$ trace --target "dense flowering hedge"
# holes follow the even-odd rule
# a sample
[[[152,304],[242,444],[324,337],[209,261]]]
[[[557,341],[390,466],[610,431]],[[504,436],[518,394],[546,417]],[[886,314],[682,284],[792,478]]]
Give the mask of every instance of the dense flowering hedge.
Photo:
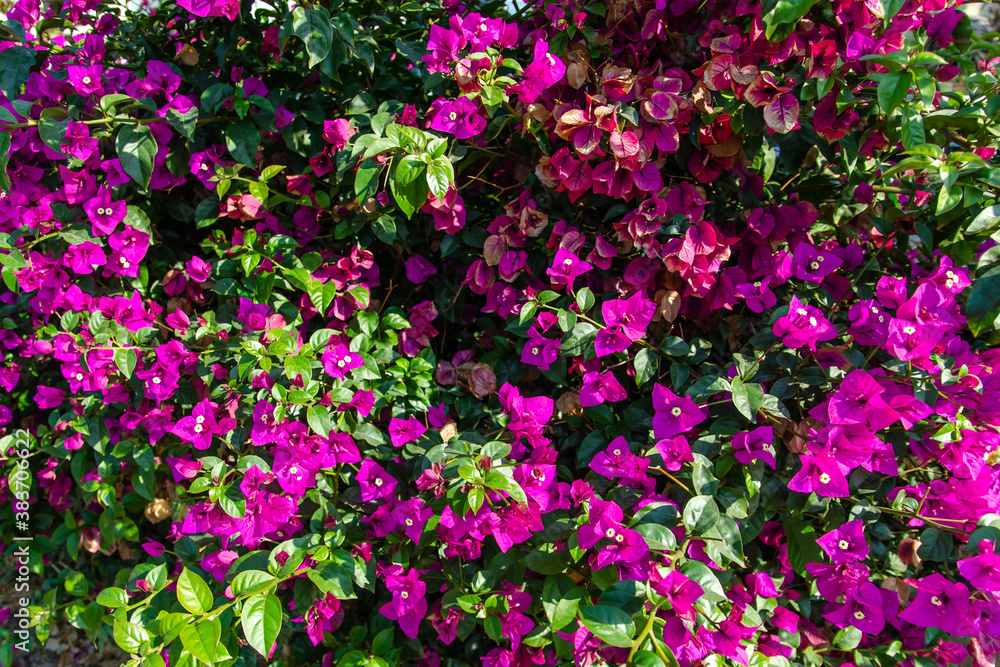
[[[19,651],[69,623],[98,645],[117,643],[129,667],[221,665],[707,665],[992,665],[1000,645],[1000,352],[1000,182],[996,35],[977,38],[952,0],[644,0],[547,3],[509,15],[500,3],[338,1],[301,4],[182,0],[139,12],[94,0],[18,0],[0,29],[0,302],[0,424],[5,429],[2,540],[11,558],[30,523],[30,636],[5,628],[0,664],[30,664]]]

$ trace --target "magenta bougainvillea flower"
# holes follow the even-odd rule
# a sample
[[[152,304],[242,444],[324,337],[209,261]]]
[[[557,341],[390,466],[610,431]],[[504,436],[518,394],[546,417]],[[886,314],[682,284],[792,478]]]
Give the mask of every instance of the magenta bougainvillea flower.
[[[344,615],[340,601],[331,593],[326,593],[323,598],[316,601],[312,607],[307,611],[305,617],[307,634],[314,647],[324,642],[324,633],[333,632],[343,623]]]
[[[739,463],[748,464],[755,460],[761,460],[773,469],[776,469],[776,463],[773,444],[774,440],[773,426],[763,426],[748,432],[740,432],[733,436],[732,443],[735,458]]]
[[[634,455],[624,437],[618,437],[611,441],[606,450],[596,454],[590,464],[591,469],[607,478],[631,478],[644,477],[646,469],[649,463],[647,459]]]
[[[406,419],[394,418],[390,421],[389,431],[391,443],[395,447],[400,447],[409,442],[416,441],[426,430],[426,426],[412,415]]]
[[[407,277],[413,284],[422,284],[427,282],[430,277],[437,273],[437,269],[431,262],[421,255],[415,255],[406,260],[405,267]]]
[[[600,568],[615,563],[630,563],[640,560],[647,550],[646,542],[638,532],[622,526],[623,512],[616,503],[602,501],[595,498],[590,503],[590,523],[580,527],[579,544],[582,549],[589,549],[600,543],[603,545],[596,554],[596,566]]]
[[[352,371],[364,365],[364,360],[362,356],[349,350],[348,346],[338,343],[332,346],[328,346],[324,351],[321,357],[321,362],[326,373],[332,377],[338,379],[343,379]]]
[[[827,456],[819,456],[808,454],[801,457],[802,466],[798,473],[789,481],[788,488],[802,493],[815,493],[821,496],[830,497],[848,497],[850,493],[847,479],[844,471],[836,461]]]
[[[885,626],[886,621],[883,610],[884,604],[883,593],[895,596],[892,591],[882,591],[873,584],[865,582],[858,587],[847,592],[843,603],[835,603],[827,606],[829,610],[824,613],[823,617],[838,627],[852,626],[867,634],[879,634]]]
[[[618,402],[627,399],[627,393],[611,371],[601,372],[588,372],[583,379],[583,385],[580,391],[580,402],[583,407],[588,407],[601,404],[605,402]]]
[[[863,525],[860,519],[848,522],[817,539],[817,543],[826,553],[835,564],[840,564],[852,561],[863,561],[868,555],[870,548],[865,539]]]
[[[973,630],[973,620],[970,616],[970,597],[968,589],[964,584],[951,582],[939,573],[933,573],[914,582],[918,594],[899,614],[899,618],[920,627],[939,627],[946,632],[961,635],[971,634]]]
[[[205,398],[196,405],[191,415],[181,418],[174,426],[172,432],[179,437],[191,443],[196,449],[203,450],[209,448],[213,436],[221,430],[221,425],[216,421],[215,412],[218,406]]]
[[[707,418],[708,414],[707,410],[700,407],[688,396],[680,397],[664,386],[656,383],[653,388],[653,404],[654,412],[653,425],[654,437],[659,439],[672,437],[688,432]]]
[[[593,265],[586,261],[581,259],[569,249],[560,247],[552,261],[552,266],[546,272],[554,286],[573,290],[575,280],[582,275],[593,269]]]
[[[26,603],[152,662],[185,653],[204,663],[275,656],[282,641],[302,664],[535,665],[798,663],[818,655],[830,665],[993,664],[1000,649],[1000,579],[995,537],[1000,465],[1000,354],[997,350],[997,147],[990,117],[999,63],[990,34],[974,36],[956,0],[801,2],[793,13],[755,2],[537,3],[514,12],[484,3],[381,3],[377,15],[359,15],[359,3],[243,5],[235,0],[191,0],[125,13],[93,0],[8,2],[0,62],[0,438],[3,442],[0,529],[69,570],[41,568]],[[182,628],[170,619],[186,611],[202,620]],[[93,602],[119,616],[106,630]]]
[[[606,301],[601,305],[606,327],[596,334],[595,348],[599,357],[622,351],[643,337],[655,312],[655,304],[637,294],[629,298]]]
[[[438,109],[431,123],[431,128],[455,135],[456,139],[466,139],[477,136],[485,129],[487,122],[486,118],[482,115],[474,102],[467,97],[459,97],[458,99],[444,102]]]
[[[539,367],[543,371],[547,371],[558,357],[561,344],[560,339],[548,338],[542,335],[534,325],[528,332],[528,339],[521,352],[521,362]]]
[[[361,498],[366,501],[373,501],[390,497],[398,484],[397,480],[387,473],[383,467],[370,459],[366,459],[360,466],[357,478],[361,491]]]
[[[819,309],[802,303],[797,296],[793,296],[789,305],[788,314],[778,319],[774,325],[774,334],[782,338],[782,343],[788,347],[795,348],[807,346],[812,350],[816,350],[816,343],[833,339],[837,334],[835,328],[823,315]]]
[[[655,444],[656,451],[660,454],[663,459],[665,469],[671,471],[677,471],[682,469],[684,465],[693,462],[694,458],[692,450],[687,438],[683,435],[679,435],[674,437],[660,440]]]

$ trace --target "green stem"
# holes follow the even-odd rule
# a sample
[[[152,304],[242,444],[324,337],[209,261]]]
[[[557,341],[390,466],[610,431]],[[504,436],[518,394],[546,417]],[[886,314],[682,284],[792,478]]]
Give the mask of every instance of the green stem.
[[[636,653],[651,631],[653,627],[656,614],[662,602],[656,605],[650,612],[646,624],[640,633],[633,642],[631,650],[629,654],[627,662],[631,663]]]

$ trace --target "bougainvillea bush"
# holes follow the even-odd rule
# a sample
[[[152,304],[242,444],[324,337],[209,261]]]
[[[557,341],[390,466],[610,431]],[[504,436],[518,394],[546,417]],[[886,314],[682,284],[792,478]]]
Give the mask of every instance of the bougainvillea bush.
[[[997,35],[976,36],[954,0],[625,0],[556,2],[512,9],[500,3],[182,0],[151,7],[17,0],[0,29],[0,350],[5,618],[0,663],[28,665],[55,629],[74,627],[88,640],[68,649],[68,663],[115,644],[128,667],[421,665],[874,666],[993,665],[1000,647],[1000,181]]]

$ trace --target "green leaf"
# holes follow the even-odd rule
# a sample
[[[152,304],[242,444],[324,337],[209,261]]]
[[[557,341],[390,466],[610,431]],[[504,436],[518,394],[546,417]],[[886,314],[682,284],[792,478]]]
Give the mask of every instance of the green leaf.
[[[748,419],[752,422],[755,422],[756,411],[764,404],[764,392],[760,384],[752,382],[745,384],[738,375],[731,380],[732,393],[734,406]]]
[[[794,570],[802,576],[806,576],[805,564],[823,562],[822,552],[816,541],[818,537],[813,526],[807,525],[789,513],[781,513],[782,523],[788,543],[788,555],[789,563]]]
[[[993,232],[996,228],[1000,227],[1000,204],[995,204],[986,208],[974,218],[965,231],[966,234],[984,234]]]
[[[924,143],[926,139],[921,113],[909,106],[905,109],[901,129],[901,137],[904,148],[909,149]]]
[[[113,634],[116,644],[127,652],[132,653],[137,652],[143,643],[150,640],[148,632],[143,628],[135,624],[123,621],[117,618],[114,621]]]
[[[278,175],[281,171],[285,169],[285,165],[276,165],[272,164],[265,167],[261,173],[260,179],[263,183]]]
[[[336,550],[331,555],[331,560],[323,564],[322,568],[309,570],[306,576],[324,593],[331,593],[340,600],[357,598],[353,588],[354,578],[354,563],[349,553],[343,550]]]
[[[520,503],[527,503],[527,497],[520,484],[515,480],[497,472],[490,472],[486,473],[485,483],[487,487],[496,490],[506,491],[514,500]]]
[[[96,602],[104,607],[113,608],[117,608],[127,606],[129,598],[126,592],[120,588],[111,587],[103,590],[97,595]]]
[[[66,132],[68,128],[69,118],[58,119],[51,116],[42,116],[38,122],[38,128],[39,136],[46,145],[56,153],[69,157],[62,152],[61,145]]]
[[[328,57],[331,52],[333,41],[333,27],[328,12],[324,9],[306,9],[298,6],[293,12],[291,21],[293,33],[305,42],[306,51],[309,57],[309,68],[313,68]]]
[[[911,72],[907,71],[889,72],[884,75],[877,88],[877,96],[879,105],[884,114],[888,115],[904,101],[913,81],[913,76]]]
[[[131,378],[137,364],[137,356],[135,348],[120,348],[115,350],[114,355],[115,364],[126,378]]]
[[[839,630],[834,637],[832,645],[838,649],[847,651],[852,650],[858,646],[863,636],[862,631],[852,626],[848,626]]]
[[[197,107],[193,107],[182,113],[173,108],[167,109],[166,118],[171,125],[182,135],[190,141],[193,137],[197,124],[199,113]]]
[[[779,26],[796,22],[803,17],[818,0],[776,0],[764,0],[762,8],[762,19],[766,29],[766,36],[769,40],[774,34]]]
[[[702,597],[708,601],[713,602],[717,602],[726,599],[726,591],[722,586],[714,571],[702,562],[695,560],[688,560],[681,566],[679,571],[687,577],[698,583],[702,587],[703,591]]]
[[[905,0],[882,0],[882,2],[884,13],[884,21],[887,28],[891,23],[891,21],[905,3]]]
[[[20,88],[28,81],[31,67],[35,64],[36,52],[32,49],[20,46],[12,46],[0,51],[0,91],[10,100],[17,99]]]
[[[180,633],[180,637],[183,647],[196,658],[212,666],[223,654],[228,658],[228,651],[220,644],[221,634],[221,622],[217,617],[209,621],[204,620],[195,624],[185,626]]]
[[[307,413],[307,422],[312,429],[323,438],[327,438],[332,427],[329,410],[328,406],[316,405],[308,406]]]
[[[742,538],[735,520],[728,515],[721,515],[714,526],[705,533],[706,537],[711,537],[716,539],[706,540],[705,549],[711,559],[720,564],[722,557],[742,567],[743,563],[743,547]]]
[[[686,527],[696,535],[704,534],[719,520],[720,512],[715,500],[712,496],[703,495],[695,497],[688,501],[684,508],[682,517]]]
[[[655,351],[649,348],[645,348],[636,353],[634,361],[636,386],[640,388],[655,375],[658,365],[659,358]]]
[[[433,161],[427,166],[427,180],[430,191],[440,200],[444,199],[449,189],[453,186],[455,177],[453,165],[450,160],[443,156],[433,159]]]
[[[954,543],[950,534],[939,530],[933,527],[929,527],[921,533],[920,540],[920,546],[917,551],[918,556],[925,561],[945,562],[953,552]]]
[[[429,191],[429,187],[425,175],[427,165],[414,156],[410,155],[399,159],[391,184],[391,190],[397,204],[404,214],[409,218],[426,202]]]
[[[253,596],[244,603],[241,613],[241,620],[244,636],[249,644],[259,653],[266,658],[274,644],[280,631],[282,622],[282,615],[281,604],[277,596],[270,594]]]
[[[374,140],[365,148],[362,159],[366,160],[374,156],[385,152],[392,151],[399,148],[399,138],[395,136],[393,137],[382,137]],[[364,145],[359,143],[355,145]]]
[[[620,609],[610,606],[599,605],[580,608],[580,619],[588,630],[609,645],[619,647],[632,647],[632,637],[635,632],[635,627],[630,616]]]
[[[595,297],[592,291],[588,287],[584,287],[577,291],[575,301],[580,313],[585,314],[595,304]]]
[[[677,548],[677,540],[674,534],[666,527],[657,523],[644,523],[633,527],[644,539],[650,549],[655,550],[669,551]]]
[[[668,667],[667,663],[662,660],[657,654],[651,651],[644,650],[636,652],[631,663],[637,667]]]
[[[355,192],[359,202],[364,203],[364,201],[376,194],[379,184],[379,178],[384,168],[384,164],[380,163],[373,159],[369,159],[362,162],[358,167],[355,177]]]
[[[245,165],[255,165],[257,149],[260,139],[259,133],[255,126],[250,121],[241,121],[227,126],[225,130],[225,140],[227,149],[236,161]]]
[[[200,576],[187,568],[184,568],[177,581],[177,597],[183,607],[193,614],[203,614],[212,609],[214,598],[209,587]]]
[[[0,132],[0,191],[10,193],[11,181],[7,170],[10,154],[11,140],[11,136],[10,132]]]
[[[296,377],[301,376],[304,382],[308,382],[312,378],[311,358],[306,355],[290,355],[285,357],[284,362],[286,377],[294,381]]]
[[[552,628],[558,631],[574,621],[578,613],[580,600],[586,595],[586,589],[574,585],[572,581],[564,575],[546,576],[542,597],[542,602],[545,613],[551,624]]]
[[[0,254],[0,264],[2,264],[6,267],[13,270],[17,270],[28,266],[28,262],[24,258],[19,248],[12,248],[5,254]]]
[[[148,188],[154,165],[154,161],[157,150],[157,143],[150,129],[145,125],[126,125],[119,129],[116,139],[116,150],[122,166],[123,171],[144,189]]]
[[[532,318],[537,311],[537,304],[530,301],[522,305],[519,315],[519,324],[523,324]]]
[[[468,501],[470,509],[474,514],[478,512],[482,505],[485,499],[485,495],[484,490],[480,487],[473,487],[468,494]]]
[[[266,184],[259,182],[253,182],[246,184],[251,195],[259,201],[262,205],[266,206],[269,198],[269,189]]]

